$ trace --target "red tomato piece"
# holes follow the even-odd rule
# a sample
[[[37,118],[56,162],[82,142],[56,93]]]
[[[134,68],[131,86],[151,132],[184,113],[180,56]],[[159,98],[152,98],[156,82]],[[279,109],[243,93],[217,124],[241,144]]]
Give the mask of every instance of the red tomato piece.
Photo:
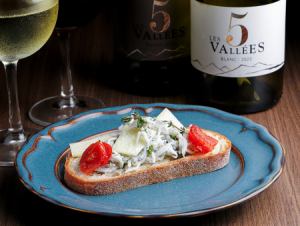
[[[205,134],[201,128],[195,125],[192,125],[188,134],[188,139],[190,143],[189,146],[190,149],[196,153],[205,154],[213,150],[213,149],[218,142],[216,139]]]
[[[108,164],[112,154],[112,147],[108,144],[104,142],[99,141],[90,145],[84,152],[80,160],[79,167],[80,167],[80,171],[88,175],[92,174],[96,169],[107,164]]]

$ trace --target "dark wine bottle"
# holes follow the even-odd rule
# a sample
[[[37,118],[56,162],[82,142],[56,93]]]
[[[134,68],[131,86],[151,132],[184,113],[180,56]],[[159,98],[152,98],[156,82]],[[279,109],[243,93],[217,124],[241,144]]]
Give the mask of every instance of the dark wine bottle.
[[[134,93],[151,95],[164,94],[169,94],[179,91],[175,88],[177,84],[176,75],[179,71],[190,66],[190,4],[189,0],[123,0],[118,2],[116,29],[116,68],[120,71],[118,80],[122,87]]]
[[[285,57],[285,26],[286,0],[191,0],[191,62],[201,80],[201,87],[199,90],[199,98],[206,104],[233,112],[238,113],[251,113],[265,110],[275,105],[279,100],[282,94],[283,80],[283,69]]]

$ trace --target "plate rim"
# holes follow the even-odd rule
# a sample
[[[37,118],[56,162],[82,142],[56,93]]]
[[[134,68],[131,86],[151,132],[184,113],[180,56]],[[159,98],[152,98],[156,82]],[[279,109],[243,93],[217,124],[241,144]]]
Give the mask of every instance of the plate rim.
[[[25,187],[34,194],[49,202],[58,206],[84,213],[113,217],[128,218],[174,218],[181,217],[200,216],[232,207],[242,203],[253,198],[271,186],[281,175],[285,165],[286,164],[285,149],[276,137],[264,126],[255,122],[248,118],[211,107],[199,105],[173,104],[164,103],[152,103],[148,104],[135,104],[121,105],[98,109],[92,110],[78,114],[69,118],[56,122],[44,128],[28,139],[22,148],[17,154],[15,161],[15,167],[18,174],[18,178]],[[129,214],[123,213],[103,212],[83,209],[65,204],[61,202],[48,197],[35,190],[32,186],[25,181],[21,175],[17,159],[25,152],[23,147],[27,146],[29,142],[37,137],[44,131],[48,131],[53,127],[67,124],[72,121],[80,118],[83,116],[99,112],[118,111],[133,108],[131,109],[137,108],[142,109],[146,113],[147,109],[154,108],[166,108],[164,107],[187,111],[192,110],[200,110],[203,112],[210,113],[210,115],[217,116],[239,122],[242,125],[249,123],[262,130],[270,137],[277,142],[281,150],[280,167],[279,169],[269,182],[264,185],[260,188],[241,198],[235,201],[231,202],[211,208],[174,213],[175,214]],[[260,130],[256,132],[260,133]]]

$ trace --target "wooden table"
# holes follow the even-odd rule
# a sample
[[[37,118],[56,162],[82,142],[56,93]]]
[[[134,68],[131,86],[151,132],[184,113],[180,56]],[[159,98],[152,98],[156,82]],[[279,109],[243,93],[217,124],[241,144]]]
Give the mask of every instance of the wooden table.
[[[272,109],[261,113],[247,115],[247,117],[265,126],[280,140],[286,151],[286,165],[280,178],[269,188],[264,192],[251,200],[232,208],[205,216],[183,219],[177,219],[151,220],[150,223],[173,223],[178,222],[193,225],[211,225],[250,226],[254,225],[269,226],[277,225],[300,226],[300,220],[300,99],[300,45],[295,41],[288,40],[287,51],[287,61],[285,75],[284,95],[278,105]],[[109,31],[103,36],[102,29],[110,30],[109,20],[100,15],[94,22],[80,31],[73,37],[72,60],[74,64],[74,81],[76,89],[76,93],[101,98],[107,106],[121,105],[131,103],[169,102],[174,103],[191,103],[185,96],[149,97],[135,96],[104,85],[103,81],[107,75],[101,69],[101,64],[109,61],[111,54],[110,50],[112,45]],[[54,225],[101,225],[120,222],[124,225],[125,223],[138,224],[142,220],[125,220],[91,215],[77,212],[59,207],[45,201],[30,192],[20,183],[14,168],[0,168],[0,226],[39,225],[49,224]],[[28,120],[27,113],[29,108],[40,99],[55,95],[59,92],[59,79],[55,59],[58,53],[55,40],[52,40],[40,51],[27,59],[21,61],[19,65],[19,93],[24,127],[31,129],[42,129]],[[7,128],[7,100],[3,68],[0,67],[0,128]],[[94,32],[94,36],[87,36],[90,32]]]

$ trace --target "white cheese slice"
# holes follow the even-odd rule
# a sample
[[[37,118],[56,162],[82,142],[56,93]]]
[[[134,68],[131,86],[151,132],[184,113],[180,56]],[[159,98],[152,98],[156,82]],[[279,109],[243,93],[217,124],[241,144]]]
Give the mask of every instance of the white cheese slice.
[[[99,138],[94,138],[89,140],[73,143],[70,144],[70,148],[72,156],[73,157],[81,157],[84,151],[92,144],[100,140]]]
[[[122,130],[122,132],[112,147],[114,152],[116,152],[129,156],[137,156],[140,152],[146,145],[146,143],[142,137],[141,136],[139,140],[138,137],[138,133],[140,129],[136,128],[126,128],[126,125]]]
[[[177,127],[177,128],[181,128],[184,127],[182,124],[174,115],[169,109],[165,108],[156,118],[157,120],[162,121],[171,121],[173,125]]]
[[[86,140],[74,143],[69,144],[72,156],[73,157],[81,157],[84,151],[92,144],[96,142],[102,140],[100,141],[105,142],[113,136],[115,136],[115,133],[104,133],[106,134],[97,135],[93,137]]]

